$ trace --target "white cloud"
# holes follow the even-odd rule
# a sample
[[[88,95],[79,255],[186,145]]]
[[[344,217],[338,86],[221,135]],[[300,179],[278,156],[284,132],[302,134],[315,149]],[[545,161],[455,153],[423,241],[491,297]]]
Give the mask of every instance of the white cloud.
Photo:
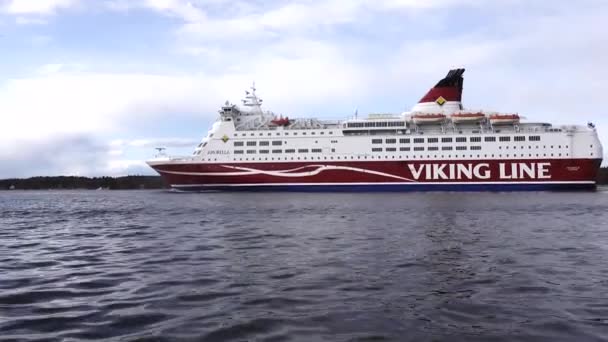
[[[5,0],[0,8],[3,8],[6,13],[20,15],[29,15],[33,14],[40,15],[45,15],[54,14],[59,9],[72,7],[79,4],[79,0]]]
[[[41,18],[31,17],[19,16],[15,18],[15,23],[19,25],[40,25],[45,24],[48,22],[47,21]]]
[[[608,12],[600,2],[590,0],[575,11],[558,3],[546,4],[548,14],[519,17],[515,26],[513,14],[507,11],[481,27],[464,29],[459,33],[426,37],[421,29],[417,39],[398,38],[379,44],[372,40],[386,33],[370,24],[381,21],[384,15],[404,12],[432,25],[464,25],[468,23],[445,23],[441,13],[458,6],[499,8],[530,3],[522,0],[510,0],[488,3],[480,0],[385,0],[370,2],[361,0],[283,1],[257,6],[252,2],[156,0],[105,1],[107,8],[124,11],[142,7],[179,19],[175,32],[177,40],[175,48],[203,61],[202,70],[164,73],[130,73],[100,72],[60,60],[37,68],[34,74],[0,82],[0,111],[3,115],[3,126],[12,127],[0,136],[0,160],[15,160],[17,153],[33,154],[47,141],[59,141],[56,136],[85,136],[94,138],[124,136],[124,140],[101,144],[99,161],[91,163],[96,169],[114,173],[143,166],[126,151],[159,145],[180,147],[189,144],[193,147],[200,137],[160,140],[154,137],[132,140],[128,128],[145,121],[165,119],[169,114],[174,122],[197,114],[202,122],[214,119],[218,105],[227,99],[237,103],[244,88],[254,80],[270,109],[283,114],[341,118],[351,114],[356,106],[361,111],[390,110],[397,112],[408,108],[452,66],[466,66],[465,105],[508,111],[517,111],[532,119],[572,123],[596,122],[604,137],[608,137],[608,121],[597,112],[604,100],[604,85],[608,72],[604,65],[608,50],[603,33],[604,20]],[[21,8],[22,13],[51,13],[76,2],[55,1],[52,7]],[[376,33],[371,37],[356,37],[346,41],[338,32],[345,27]],[[85,172],[87,163],[64,162],[74,170]]]

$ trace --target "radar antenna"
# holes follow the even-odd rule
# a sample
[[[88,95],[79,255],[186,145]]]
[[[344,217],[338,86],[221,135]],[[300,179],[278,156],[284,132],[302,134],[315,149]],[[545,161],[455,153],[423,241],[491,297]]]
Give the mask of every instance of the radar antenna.
[[[154,149],[158,151],[157,152],[156,157],[162,157],[166,156],[165,150],[167,149],[164,147],[157,147]]]

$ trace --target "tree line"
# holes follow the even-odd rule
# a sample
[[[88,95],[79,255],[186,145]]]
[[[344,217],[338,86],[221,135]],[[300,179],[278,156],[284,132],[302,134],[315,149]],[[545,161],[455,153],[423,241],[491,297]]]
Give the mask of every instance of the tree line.
[[[139,189],[160,189],[166,187],[160,176],[135,176],[113,177],[89,177],[67,176],[55,176],[53,177],[34,177],[22,179],[17,178],[0,180],[0,190],[7,190],[11,189],[28,190],[65,189],[103,189],[116,190]]]

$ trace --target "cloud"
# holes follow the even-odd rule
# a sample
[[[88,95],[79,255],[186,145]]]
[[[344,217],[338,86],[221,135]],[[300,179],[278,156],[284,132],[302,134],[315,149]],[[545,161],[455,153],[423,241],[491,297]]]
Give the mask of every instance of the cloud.
[[[551,3],[508,0],[490,2],[478,0],[381,0],[373,2],[360,0],[296,1],[277,1],[258,4],[249,1],[111,0],[103,3],[106,9],[123,12],[135,10],[171,18],[170,36],[176,40],[163,48],[172,51],[161,56],[169,71],[150,71],[150,59],[133,56],[132,60],[142,72],[120,72],[99,66],[85,58],[76,65],[60,57],[45,65],[32,66],[29,73],[0,82],[0,111],[3,115],[3,126],[10,127],[0,138],[0,156],[8,157],[7,146],[26,155],[34,153],[49,140],[57,147],[72,143],[57,137],[84,137],[99,150],[99,160],[89,163],[96,167],[85,169],[86,163],[64,163],[66,172],[127,172],[143,166],[131,151],[158,146],[193,147],[200,137],[179,138],[179,132],[166,131],[177,138],[162,139],[146,133],[142,139],[134,139],[133,128],[148,122],[170,122],[176,125],[193,117],[208,122],[217,116],[217,107],[227,99],[237,103],[245,87],[255,80],[268,108],[285,115],[345,118],[358,107],[360,113],[375,111],[399,112],[410,108],[451,66],[467,67],[464,101],[466,106],[518,112],[532,119],[570,123],[596,122],[606,142],[608,122],[597,110],[604,101],[603,96],[608,70],[604,66],[608,50],[603,28],[608,5],[597,0],[585,0],[574,10],[568,2],[556,1]],[[48,6],[13,8],[12,14],[29,19],[31,14],[50,15],[64,8],[85,5],[74,1],[41,1]],[[74,159],[88,160],[85,151],[65,146]],[[52,37],[54,45],[61,46],[61,37]],[[60,166],[49,164],[52,170]]]
[[[0,2],[0,6],[7,14],[24,15],[49,15],[53,14],[58,10],[72,7],[79,4],[79,0],[5,0]],[[21,20],[27,20],[22,18]]]

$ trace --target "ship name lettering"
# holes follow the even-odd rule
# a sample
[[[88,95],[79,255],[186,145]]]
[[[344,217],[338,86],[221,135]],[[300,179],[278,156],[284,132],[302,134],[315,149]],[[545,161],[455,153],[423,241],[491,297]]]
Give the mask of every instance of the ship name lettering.
[[[227,150],[211,150],[206,153],[210,155],[214,154],[218,155],[221,154],[229,154],[231,153]]]
[[[422,177],[426,180],[487,180],[492,178],[492,169],[489,163],[480,163],[476,164],[470,163],[433,163],[423,164],[408,164],[408,168],[414,179],[418,180]],[[550,163],[527,163],[523,162],[519,163],[498,163],[499,179],[503,180],[512,179],[550,179]]]
[[[550,179],[551,177],[549,171],[550,163],[499,163],[499,179]]]
[[[421,164],[417,165],[409,164],[408,166],[411,173],[415,179],[420,179],[420,175],[424,174],[426,180],[450,180],[473,179],[489,179],[491,176],[490,169],[490,165],[486,163],[472,164],[473,163],[461,164]]]

